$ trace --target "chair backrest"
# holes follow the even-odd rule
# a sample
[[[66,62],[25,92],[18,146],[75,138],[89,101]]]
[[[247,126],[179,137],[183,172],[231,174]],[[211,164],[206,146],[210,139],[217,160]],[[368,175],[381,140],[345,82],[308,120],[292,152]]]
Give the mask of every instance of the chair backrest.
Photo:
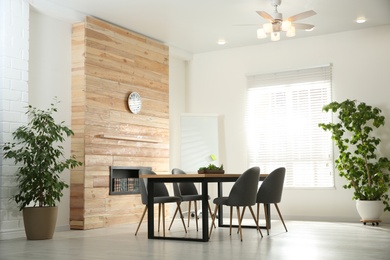
[[[283,188],[286,169],[284,167],[280,167],[271,172],[265,179],[261,185],[257,194],[257,198],[256,202],[259,203],[267,203],[265,204],[274,203],[278,203],[281,201]]]
[[[198,195],[198,192],[193,182],[184,182],[182,183],[173,183],[174,195],[177,196],[181,197],[183,195]],[[182,170],[177,168],[173,168],[175,169],[172,169],[172,174],[187,174]]]
[[[252,167],[247,170],[237,179],[232,188],[229,194],[228,201],[228,205],[233,206],[253,206],[256,202],[256,195],[258,187],[260,172],[260,167]]]
[[[155,183],[154,186],[154,197],[160,197],[169,196],[169,193],[164,183]],[[143,204],[147,205],[148,198],[147,183],[147,179],[145,178],[141,179],[140,178],[140,183],[141,199]],[[157,174],[153,171],[148,169],[142,168],[139,171],[139,175],[153,174]]]

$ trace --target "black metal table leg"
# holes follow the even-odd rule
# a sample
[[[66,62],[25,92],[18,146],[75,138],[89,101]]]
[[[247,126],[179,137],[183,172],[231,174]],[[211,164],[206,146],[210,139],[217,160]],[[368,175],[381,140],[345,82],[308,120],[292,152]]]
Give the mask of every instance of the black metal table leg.
[[[202,241],[207,242],[209,239],[208,235],[209,225],[208,203],[208,184],[205,180],[201,182],[202,186]]]
[[[154,182],[149,180],[147,181],[148,199],[148,237],[149,239],[153,239],[154,237]]]

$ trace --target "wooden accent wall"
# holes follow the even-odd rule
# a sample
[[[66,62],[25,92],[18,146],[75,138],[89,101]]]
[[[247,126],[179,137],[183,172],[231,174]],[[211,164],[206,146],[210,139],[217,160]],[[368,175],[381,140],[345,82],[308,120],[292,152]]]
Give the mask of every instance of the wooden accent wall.
[[[169,173],[169,120],[168,47],[156,41],[95,18],[87,17],[85,22],[73,25],[72,49],[72,130],[76,133],[72,139],[72,153],[84,163],[82,167],[71,171],[70,225],[72,229],[89,229],[109,226],[114,224],[139,222],[144,205],[141,202],[140,195],[109,195],[109,166],[141,166],[150,167],[158,173]],[[142,111],[138,114],[132,114],[126,104],[130,92],[138,92],[142,98]],[[148,143],[131,139],[144,138]]]

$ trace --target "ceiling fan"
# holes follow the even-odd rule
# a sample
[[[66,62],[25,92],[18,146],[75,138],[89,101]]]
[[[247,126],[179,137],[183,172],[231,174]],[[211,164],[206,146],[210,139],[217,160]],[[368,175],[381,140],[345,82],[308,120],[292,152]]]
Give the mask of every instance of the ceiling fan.
[[[282,13],[279,13],[277,8],[281,5],[281,0],[271,0],[271,4],[275,7],[274,11],[271,15],[264,11],[256,11],[260,16],[270,23],[263,24],[262,28],[257,30],[257,37],[261,39],[267,37],[267,34],[271,34],[271,40],[276,41],[280,40],[280,32],[282,31],[286,32],[286,37],[291,37],[295,36],[295,29],[312,30],[315,26],[310,24],[295,23],[295,21],[307,18],[312,16],[316,14],[316,12],[312,10],[303,12],[295,15],[291,16],[284,20],[283,19]]]

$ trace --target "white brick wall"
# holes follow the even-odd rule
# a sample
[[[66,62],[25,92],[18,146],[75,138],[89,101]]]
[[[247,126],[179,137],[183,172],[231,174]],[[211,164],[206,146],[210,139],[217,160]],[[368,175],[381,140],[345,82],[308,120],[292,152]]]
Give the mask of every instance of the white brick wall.
[[[29,46],[29,5],[27,0],[0,0],[0,145],[7,141],[11,141],[11,132],[26,121],[25,108],[28,104],[28,68]],[[2,151],[1,149],[0,168],[0,239],[6,239],[20,236],[20,232],[24,229],[21,215],[15,204],[8,199],[14,194],[16,189],[14,178],[17,167],[11,161],[2,159]]]

